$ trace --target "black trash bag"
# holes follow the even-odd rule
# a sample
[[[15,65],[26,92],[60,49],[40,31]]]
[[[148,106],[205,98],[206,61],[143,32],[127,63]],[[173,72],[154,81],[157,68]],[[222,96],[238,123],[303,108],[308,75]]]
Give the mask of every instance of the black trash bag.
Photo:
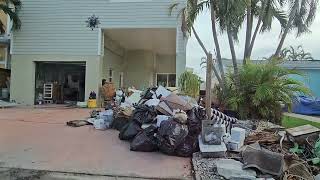
[[[200,151],[199,150],[199,144],[198,139],[197,137],[187,136],[182,144],[180,144],[177,148],[175,152],[175,156],[176,155],[180,157],[192,157],[193,153]]]
[[[148,88],[147,91],[144,92],[141,98],[144,99],[148,99],[146,100],[153,99],[153,95],[155,94],[156,88]]]
[[[130,122],[130,119],[128,117],[120,115],[119,115],[115,117],[112,123],[111,128],[114,129],[118,130],[119,131]]]
[[[176,121],[170,120],[166,121],[163,121],[160,126],[157,136],[159,150],[164,153],[170,155],[175,155],[175,151],[177,147],[183,143],[188,134],[188,130],[187,126],[179,124]]]
[[[152,152],[158,150],[157,139],[155,136],[155,135],[157,132],[157,127],[153,126],[150,126],[139,133],[133,140],[130,145],[130,150],[133,151],[148,152]]]
[[[142,132],[142,129],[140,125],[136,122],[137,121],[131,120],[131,122],[124,126],[121,130],[119,134],[119,139],[123,140],[127,140],[129,141],[133,139],[141,130]]]
[[[143,104],[136,106],[134,111],[133,114],[132,118],[138,122],[142,125],[143,124],[147,124],[152,123],[157,119],[155,119],[157,115],[157,111],[156,111],[155,107],[150,107]]]
[[[202,127],[202,120],[205,120],[206,118],[206,114],[205,109],[199,107],[195,107],[187,113],[188,117],[188,121],[187,126],[188,124],[189,135],[190,135],[197,138],[200,133],[201,133]]]

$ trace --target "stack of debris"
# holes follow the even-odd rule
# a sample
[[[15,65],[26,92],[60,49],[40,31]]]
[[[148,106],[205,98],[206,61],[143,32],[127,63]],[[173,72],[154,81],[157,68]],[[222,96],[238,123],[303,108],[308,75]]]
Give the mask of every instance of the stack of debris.
[[[149,152],[158,151],[170,155],[185,157],[191,157],[193,153],[199,151],[199,139],[203,128],[208,134],[204,136],[209,142],[215,139],[221,142],[223,135],[230,129],[231,125],[236,119],[229,117],[218,111],[213,109],[213,115],[209,121],[204,121],[207,120],[205,109],[197,104],[195,100],[187,96],[181,96],[174,93],[161,86],[154,88],[150,88],[144,92],[132,88],[128,90],[128,96],[123,98],[123,92],[117,92],[120,96],[115,98],[115,103],[111,106],[107,106],[106,111],[92,111],[91,118],[86,121],[76,121],[68,122],[67,125],[76,127],[84,125],[91,124],[97,129],[102,130],[112,128],[119,131],[119,139],[131,142],[129,150],[136,151]],[[215,129],[208,126],[203,126],[203,122],[212,122],[213,119],[218,122],[220,131],[225,132],[216,139],[214,133]],[[235,140],[233,143],[238,144]]]
[[[267,122],[258,122],[254,123],[250,122],[239,121],[235,126],[241,125],[242,129],[232,128],[231,133],[231,139],[242,139],[243,130],[246,129],[245,141],[240,143],[242,147],[237,150],[228,148],[228,151],[224,157],[216,158],[207,158],[201,153],[194,153],[193,158],[193,164],[197,179],[267,179],[296,180],[300,179],[313,180],[320,172],[319,164],[320,162],[320,148],[319,129],[308,125],[285,130],[283,127]]]
[[[101,112],[95,111],[91,112],[91,118],[86,121],[78,121],[75,125],[68,121],[71,126],[91,124],[97,129],[103,130],[111,128],[119,131],[119,139],[130,142],[130,150],[134,151],[149,152],[158,151],[170,155],[184,157],[193,157],[193,163],[196,175],[200,179],[255,179],[259,178],[266,179],[282,179],[286,180],[305,179],[312,179],[320,173],[320,168],[315,165],[320,165],[320,148],[319,129],[309,125],[287,130],[280,126],[268,122],[258,121],[239,121],[216,110],[212,109],[212,117],[206,117],[205,109],[197,104],[192,98],[175,94],[161,86],[156,88],[151,88],[144,92],[129,88],[129,95],[124,97],[122,92],[117,93],[116,103]]]
[[[140,91],[134,90],[131,96],[127,97],[124,102],[120,104],[119,108],[115,114],[113,122],[111,127],[120,131],[119,138],[122,140],[131,141],[130,150],[146,152],[160,151],[166,154],[184,157],[190,157],[193,153],[198,151],[198,137],[201,132],[201,124],[202,120],[206,119],[205,110],[201,107],[189,102],[190,98],[178,95],[173,93],[161,86],[157,88],[151,88],[142,93]]]

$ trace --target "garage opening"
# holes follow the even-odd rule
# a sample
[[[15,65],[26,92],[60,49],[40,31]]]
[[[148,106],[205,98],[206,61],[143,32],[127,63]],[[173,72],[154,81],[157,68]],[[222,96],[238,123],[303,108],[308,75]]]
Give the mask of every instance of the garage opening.
[[[113,29],[104,29],[104,54],[102,74],[105,79],[114,82],[117,88],[121,88],[134,87],[138,89],[145,89],[151,86],[162,85],[166,87],[176,87],[176,56],[176,38],[177,40],[176,32],[176,28],[121,28],[117,29],[111,28]]]
[[[73,104],[79,101],[83,102],[85,98],[85,86],[86,62],[36,62],[35,87],[35,104]]]

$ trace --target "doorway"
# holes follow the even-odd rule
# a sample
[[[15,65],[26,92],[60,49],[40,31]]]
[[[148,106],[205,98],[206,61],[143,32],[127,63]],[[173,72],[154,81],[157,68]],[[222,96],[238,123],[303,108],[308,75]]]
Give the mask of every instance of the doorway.
[[[54,104],[66,104],[75,103],[79,101],[83,102],[85,98],[85,86],[86,62],[36,62],[35,87],[35,104],[43,104],[47,103]]]

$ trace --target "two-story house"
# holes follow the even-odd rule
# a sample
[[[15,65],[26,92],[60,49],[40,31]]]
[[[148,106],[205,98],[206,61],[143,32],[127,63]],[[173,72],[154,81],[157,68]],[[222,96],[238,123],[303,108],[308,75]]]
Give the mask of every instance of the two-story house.
[[[185,5],[185,0],[74,0],[22,0],[22,7],[19,13],[22,25],[20,30],[13,32],[11,40],[11,100],[24,104],[34,104],[43,91],[43,84],[48,83],[54,83],[57,87],[56,92],[63,101],[85,101],[93,90],[98,93],[102,78],[114,82],[117,88],[133,86],[140,89],[159,84],[166,86],[175,86],[179,75],[185,70],[186,60],[186,39],[181,31],[181,23],[178,17],[179,9]],[[99,17],[100,24],[97,28],[90,29],[85,22],[93,15]],[[177,1],[181,4],[170,16],[169,6]]]

